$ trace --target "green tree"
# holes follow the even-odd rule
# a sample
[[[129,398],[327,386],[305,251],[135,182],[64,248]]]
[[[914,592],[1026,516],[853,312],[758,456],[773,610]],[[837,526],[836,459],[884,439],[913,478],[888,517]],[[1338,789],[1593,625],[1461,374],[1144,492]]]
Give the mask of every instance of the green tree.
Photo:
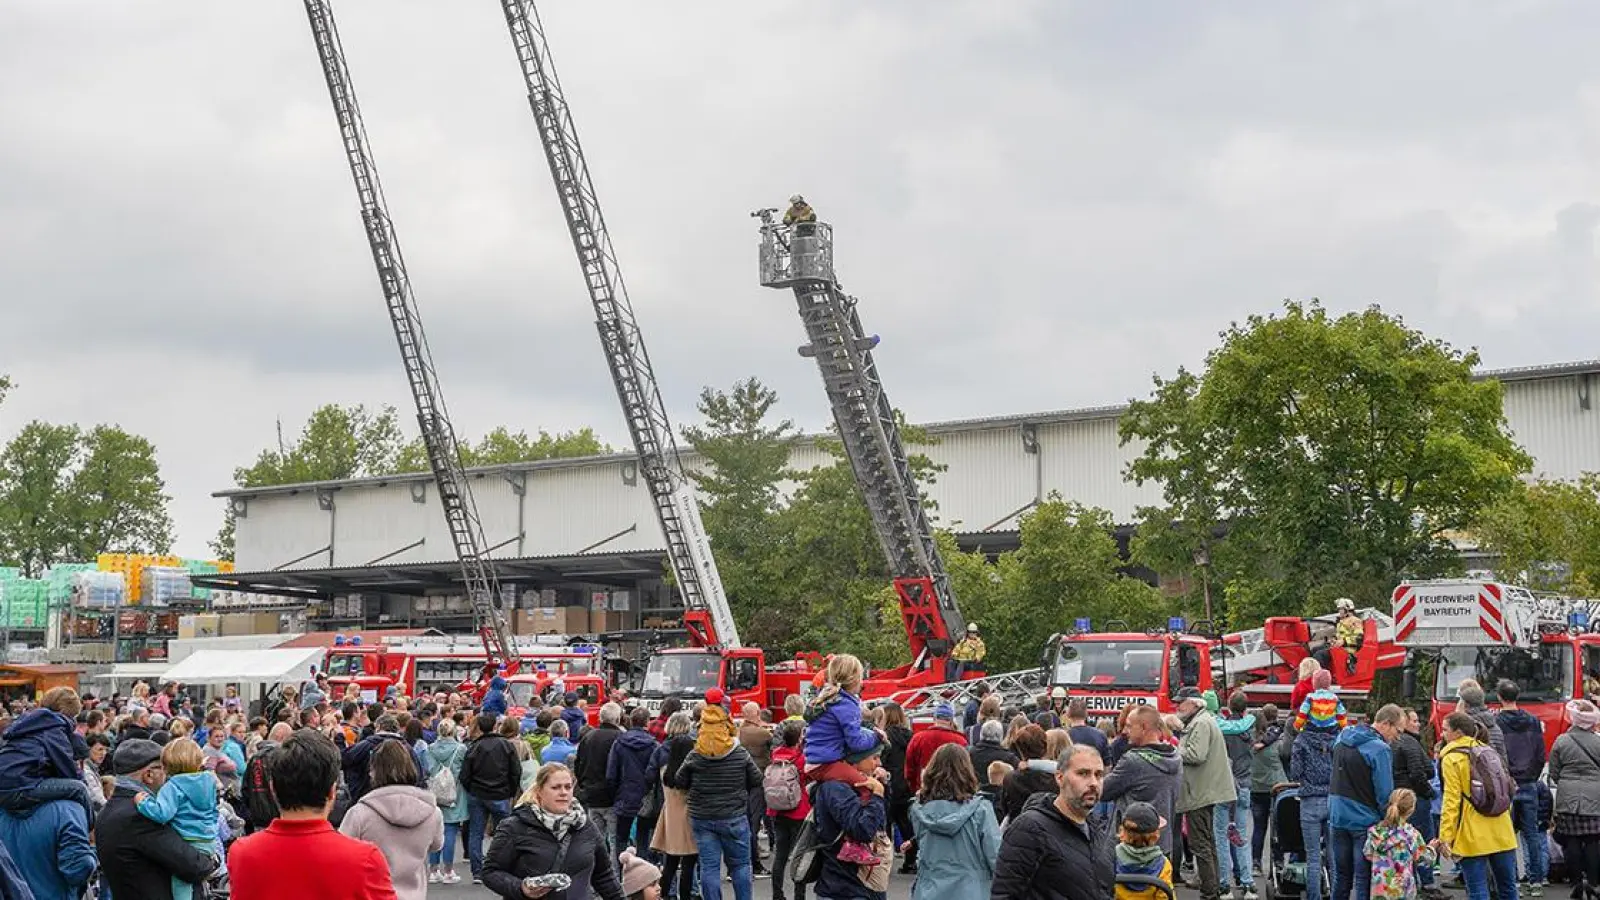
[[[1586,596],[1600,595],[1600,474],[1589,473],[1575,482],[1542,480],[1520,485],[1486,510],[1471,530],[1498,559],[1495,566],[1504,578],[1513,579],[1532,588]]]
[[[48,566],[67,559],[67,548],[72,544],[73,504],[70,486],[72,472],[80,457],[80,430],[71,425],[56,425],[35,421],[25,426],[0,452],[0,547],[7,562],[20,567],[27,576],[38,577]]]
[[[459,444],[462,463],[465,467],[489,466],[550,459],[582,457],[614,452],[610,447],[602,442],[591,428],[554,434],[541,430],[531,439],[525,431],[513,432],[499,425],[474,444],[462,439]],[[391,472],[423,472],[431,469],[425,446],[420,437],[406,444],[399,450]]]
[[[7,376],[0,376],[0,403],[3,403],[7,395],[13,386],[11,379]]]
[[[992,672],[1037,666],[1045,641],[1077,618],[1086,616],[1100,629],[1117,620],[1136,630],[1162,624],[1169,612],[1159,590],[1121,571],[1124,565],[1114,534],[1114,523],[1109,511],[1066,501],[1055,495],[1021,517],[1018,550],[1000,555],[992,564],[980,553],[954,554],[949,561],[953,584],[968,619],[982,623]]]
[[[1253,317],[1225,332],[1200,377],[1182,370],[1171,382],[1158,379],[1151,399],[1133,403],[1121,422],[1122,440],[1145,445],[1127,472],[1136,482],[1161,482],[1166,503],[1140,548],[1148,556],[1163,552],[1171,562],[1207,543],[1211,569],[1235,625],[1274,615],[1322,609],[1339,594],[1370,599],[1385,596],[1399,577],[1442,575],[1456,563],[1446,535],[1476,520],[1482,511],[1513,488],[1531,460],[1514,442],[1503,418],[1500,384],[1471,377],[1479,357],[1428,337],[1374,307],[1333,319],[1318,305],[1289,302],[1280,316]],[[1163,519],[1183,524],[1189,543],[1155,540]],[[1215,523],[1229,526],[1225,546],[1215,546]]]
[[[92,558],[99,552],[166,552],[170,549],[172,524],[153,446],[146,440],[112,426],[99,426],[86,433],[75,426],[32,422],[0,451],[0,555],[34,577],[54,563]]]
[[[705,462],[701,470],[691,473],[704,500],[702,514],[729,601],[745,641],[766,648],[791,644],[799,612],[783,602],[787,598],[774,572],[774,562],[785,544],[777,529],[781,482],[796,476],[788,468],[794,426],[790,420],[770,421],[777,401],[777,394],[753,378],[736,383],[730,391],[703,389],[697,406],[704,424],[683,429],[686,441]]]
[[[114,426],[101,425],[84,435],[80,447],[82,460],[69,485],[74,520],[79,524],[70,549],[73,559],[92,559],[100,552],[166,552],[173,542],[173,524],[166,507],[170,503],[151,442]]]

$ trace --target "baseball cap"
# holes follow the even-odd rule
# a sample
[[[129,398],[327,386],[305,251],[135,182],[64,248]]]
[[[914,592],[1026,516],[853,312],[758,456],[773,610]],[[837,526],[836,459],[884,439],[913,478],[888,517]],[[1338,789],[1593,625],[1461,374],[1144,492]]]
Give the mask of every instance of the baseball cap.
[[[940,703],[933,711],[934,718],[943,721],[953,720],[954,716],[954,711],[951,705],[947,703]]]
[[[875,739],[873,745],[869,748],[859,751],[847,754],[845,758],[847,762],[854,764],[859,763],[874,756],[880,756],[885,745],[882,739],[874,734]]]
[[[154,742],[146,739],[133,739],[119,743],[112,757],[112,767],[114,775],[124,775],[131,774],[161,760],[162,748]]]
[[[1123,815],[1123,826],[1134,833],[1147,834],[1158,832],[1162,826],[1163,822],[1153,805],[1147,802],[1135,802],[1129,804]]]
[[[727,698],[725,693],[722,689],[713,687],[706,692],[705,701],[709,705],[725,705]]]
[[[1203,694],[1197,687],[1184,687],[1179,690],[1176,695],[1176,699],[1180,701],[1187,700],[1199,700],[1203,701]]]

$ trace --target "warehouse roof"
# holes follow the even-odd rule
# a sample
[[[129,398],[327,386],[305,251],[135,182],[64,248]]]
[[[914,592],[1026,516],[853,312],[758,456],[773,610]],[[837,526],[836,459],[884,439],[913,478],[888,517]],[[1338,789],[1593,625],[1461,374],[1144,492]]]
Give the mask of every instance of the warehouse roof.
[[[316,569],[292,569],[190,576],[196,586],[314,600],[355,593],[382,593],[417,596],[460,588],[463,583],[459,561],[447,560],[430,562],[368,565]],[[542,585],[582,583],[630,589],[642,580],[661,577],[665,571],[665,551],[660,549],[493,559],[499,580]],[[1019,537],[1014,530],[983,533],[963,533],[955,535],[961,550],[994,554],[1017,549]],[[1127,529],[1119,529],[1119,537],[1125,538]]]
[[[1118,418],[1127,408],[1126,404],[1111,405],[942,421],[916,426],[933,435],[1032,425],[1050,425]],[[214,492],[213,496],[218,498],[288,495],[357,486],[376,486],[434,480],[430,471],[415,472],[328,481],[233,489]],[[1476,377],[1506,382],[1522,382],[1600,373],[1600,359],[1526,367],[1484,370]],[[614,464],[636,458],[635,452],[621,452],[608,454],[514,463],[468,469],[468,474],[477,479],[532,470]],[[795,443],[808,443],[831,435],[805,435],[795,438]]]
[[[357,593],[383,593],[421,596],[462,586],[460,562],[450,560],[434,562],[368,565],[299,570],[287,569],[258,572],[191,576],[197,586],[310,599]],[[662,551],[621,552],[497,559],[492,560],[501,580],[546,584],[578,582],[629,588],[641,579],[663,575]]]

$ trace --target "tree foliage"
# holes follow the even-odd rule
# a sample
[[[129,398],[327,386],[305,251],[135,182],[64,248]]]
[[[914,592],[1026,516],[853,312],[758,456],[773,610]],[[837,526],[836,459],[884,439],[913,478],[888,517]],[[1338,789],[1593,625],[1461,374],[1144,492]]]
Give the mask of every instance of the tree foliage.
[[[0,452],[0,557],[35,577],[55,563],[91,559],[101,552],[168,552],[172,539],[172,524],[167,508],[169,501],[151,442],[113,426],[102,425],[86,432],[74,425],[57,425],[36,421],[26,425]]]
[[[1139,546],[1145,558],[1193,572],[1196,558],[1209,557],[1209,570],[1222,589],[1234,625],[1317,607],[1342,594],[1375,601],[1401,577],[1441,575],[1455,563],[1446,533],[1464,527],[1514,487],[1531,460],[1514,442],[1503,419],[1500,384],[1471,377],[1479,357],[1427,337],[1375,307],[1334,318],[1318,305],[1289,302],[1280,316],[1256,316],[1227,330],[1200,375],[1181,370],[1171,381],[1157,377],[1151,399],[1133,403],[1121,423],[1122,440],[1144,444],[1127,474],[1139,483],[1154,480],[1162,485],[1166,508],[1147,512]],[[1227,540],[1216,541],[1219,524],[1227,523]]]
[[[1135,630],[1163,624],[1169,611],[1158,589],[1121,571],[1124,566],[1114,533],[1114,524],[1108,511],[1065,501],[1055,495],[1021,517],[1019,548],[989,562],[982,552],[949,554],[953,586],[968,620],[982,624],[992,670],[1004,671],[1037,665],[1046,640],[1080,617],[1087,617],[1099,629],[1116,620]]]
[[[1600,596],[1600,474],[1589,473],[1575,482],[1542,480],[1520,485],[1486,510],[1471,530],[1498,559],[1494,566],[1502,578],[1512,579],[1533,588],[1591,597]]]
[[[792,640],[795,623],[794,611],[774,601],[784,595],[772,564],[783,541],[776,527],[780,484],[794,477],[788,466],[794,427],[791,421],[768,422],[778,396],[755,379],[737,382],[729,392],[704,388],[697,405],[704,424],[683,429],[686,441],[705,461],[705,466],[692,474],[703,500],[702,517],[713,542],[720,575],[744,641],[760,646],[781,646]]]
[[[421,438],[407,439],[395,409],[388,405],[374,410],[362,405],[325,404],[311,413],[296,439],[275,449],[262,450],[253,464],[235,469],[234,482],[240,488],[260,487],[427,471],[431,468]],[[462,439],[459,446],[463,464],[468,467],[593,455],[612,452],[590,428],[554,434],[541,430],[536,437],[501,426],[494,429],[475,443]],[[209,544],[218,557],[233,558],[236,522],[229,506],[217,536]]]

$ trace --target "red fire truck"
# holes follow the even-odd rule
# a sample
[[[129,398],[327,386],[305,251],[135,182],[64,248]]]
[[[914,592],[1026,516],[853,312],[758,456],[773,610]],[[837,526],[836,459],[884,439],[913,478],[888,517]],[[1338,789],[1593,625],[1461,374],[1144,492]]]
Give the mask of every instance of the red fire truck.
[[[474,690],[489,658],[484,643],[476,636],[413,636],[409,637],[385,637],[379,643],[366,644],[358,637],[347,643],[336,638],[336,644],[328,650],[325,667],[334,699],[342,697],[347,683],[356,682],[366,700],[380,700],[391,686],[408,696],[444,691],[456,691],[467,685]],[[603,680],[603,652],[598,648],[585,645],[569,646],[562,636],[521,636],[514,640],[513,649],[525,672],[542,666],[546,673],[593,676]]]
[[[1519,707],[1542,720],[1547,746],[1566,729],[1565,703],[1582,694],[1585,675],[1600,673],[1600,635],[1593,630],[1600,624],[1595,601],[1536,595],[1525,588],[1497,582],[1467,579],[1403,582],[1393,593],[1396,642],[1408,651],[1406,695],[1430,697],[1430,723],[1436,728],[1457,705],[1457,693],[1463,680],[1476,679],[1494,706],[1496,685],[1503,679],[1514,681],[1520,689]]]
[[[1223,691],[1242,688],[1253,704],[1288,702],[1300,662],[1323,646],[1321,661],[1335,674],[1336,687],[1349,703],[1365,698],[1380,671],[1399,668],[1405,660],[1405,649],[1395,644],[1393,620],[1375,609],[1357,611],[1363,623],[1363,640],[1354,654],[1330,641],[1336,617],[1273,617],[1260,628],[1214,636],[1186,629],[1183,619],[1173,618],[1166,630],[1091,632],[1082,619],[1078,630],[1053,637],[1045,650],[1048,684],[1065,688],[1070,696],[1084,698],[1092,715],[1114,715],[1129,703],[1149,703],[1166,713],[1175,710],[1174,696],[1183,688]]]

